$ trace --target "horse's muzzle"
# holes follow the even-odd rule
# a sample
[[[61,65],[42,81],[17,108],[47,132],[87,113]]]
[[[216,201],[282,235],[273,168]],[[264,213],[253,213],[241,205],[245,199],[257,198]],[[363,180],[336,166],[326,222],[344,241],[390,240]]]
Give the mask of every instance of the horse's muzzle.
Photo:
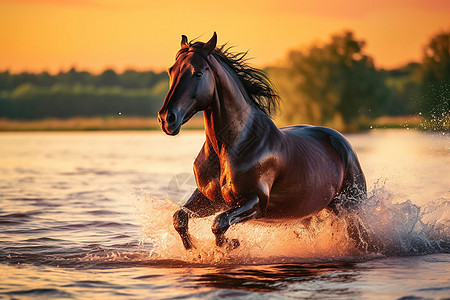
[[[178,118],[176,113],[169,111],[164,112],[166,113],[161,113],[161,110],[158,114],[158,121],[160,124],[161,128],[166,134],[171,135],[175,135],[179,133],[181,127],[181,123]]]

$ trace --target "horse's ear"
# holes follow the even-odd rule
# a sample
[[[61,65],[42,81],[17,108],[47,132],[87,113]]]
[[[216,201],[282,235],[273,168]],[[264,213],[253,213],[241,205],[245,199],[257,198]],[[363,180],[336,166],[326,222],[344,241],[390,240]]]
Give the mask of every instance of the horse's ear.
[[[181,46],[182,48],[187,47],[189,47],[188,40],[187,36],[183,35],[182,34]]]
[[[206,43],[205,43],[203,48],[210,54],[213,52],[216,47],[217,43],[217,35],[215,31],[211,39]]]

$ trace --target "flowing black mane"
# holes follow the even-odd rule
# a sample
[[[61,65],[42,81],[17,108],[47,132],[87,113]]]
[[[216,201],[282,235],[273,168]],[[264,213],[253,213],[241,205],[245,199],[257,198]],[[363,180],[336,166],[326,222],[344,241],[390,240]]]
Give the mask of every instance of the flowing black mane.
[[[222,45],[220,48],[216,48],[213,54],[214,57],[228,66],[235,72],[253,104],[268,115],[271,115],[275,113],[280,99],[273,84],[263,71],[252,67],[247,64],[247,60],[246,58],[247,52],[235,53],[230,52],[231,47],[227,47],[226,45]]]
[[[252,104],[269,116],[275,114],[277,108],[280,100],[279,96],[274,85],[262,70],[257,69],[247,64],[246,52],[234,53],[230,52],[231,47],[228,48],[226,44],[219,47],[217,47],[212,54],[217,60],[224,63],[235,72],[246,92]],[[189,44],[189,48],[182,49],[178,52],[177,57],[182,53],[190,50],[188,49],[201,49],[205,43],[199,42]]]

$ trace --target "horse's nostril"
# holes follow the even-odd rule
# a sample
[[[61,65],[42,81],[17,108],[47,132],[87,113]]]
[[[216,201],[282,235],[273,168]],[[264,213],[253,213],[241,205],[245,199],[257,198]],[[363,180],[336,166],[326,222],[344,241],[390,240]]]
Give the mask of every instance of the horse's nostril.
[[[176,115],[173,113],[168,113],[167,118],[168,123],[174,123],[176,120]]]

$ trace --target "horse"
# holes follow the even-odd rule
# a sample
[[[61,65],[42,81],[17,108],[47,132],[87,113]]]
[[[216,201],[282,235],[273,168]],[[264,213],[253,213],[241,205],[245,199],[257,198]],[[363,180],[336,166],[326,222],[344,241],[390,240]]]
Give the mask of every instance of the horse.
[[[245,57],[246,53],[233,53],[225,45],[217,47],[217,35],[215,31],[209,42],[189,41],[186,36],[182,34],[181,49],[176,53],[175,63],[169,68],[170,86],[166,97],[158,114],[158,120],[164,133],[173,136],[179,133],[182,125],[189,121],[197,112],[203,111],[205,130],[205,141],[193,165],[197,187],[185,204],[173,216],[173,224],[187,250],[195,247],[188,231],[189,218],[209,216],[221,212],[215,217],[212,227],[217,247],[227,245],[233,248],[239,246],[239,241],[226,239],[225,234],[231,225],[253,219],[270,220],[302,219],[313,215],[326,208],[338,213],[340,207],[351,209],[356,207],[367,197],[365,177],[355,152],[343,135],[330,128],[317,126],[301,125],[278,128],[270,117],[276,109],[280,100],[275,88],[264,72],[249,65]]]

